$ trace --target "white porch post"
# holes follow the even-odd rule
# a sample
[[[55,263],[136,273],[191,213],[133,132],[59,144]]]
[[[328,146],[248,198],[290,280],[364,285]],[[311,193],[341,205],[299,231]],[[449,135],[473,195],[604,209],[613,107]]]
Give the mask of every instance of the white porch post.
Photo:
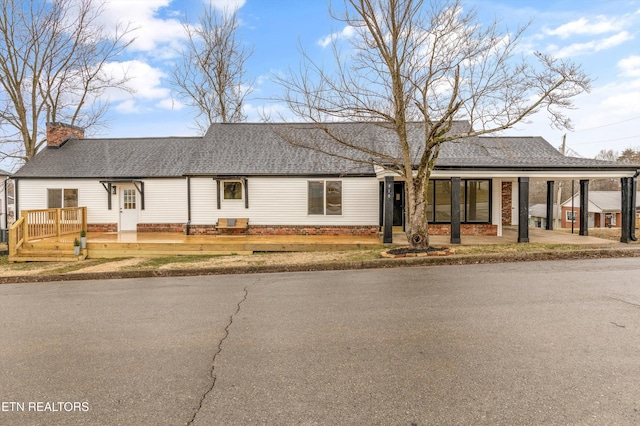
[[[502,179],[494,178],[492,184],[492,219],[491,217],[492,224],[497,225],[497,236],[502,236],[502,211],[503,207],[502,200]]]

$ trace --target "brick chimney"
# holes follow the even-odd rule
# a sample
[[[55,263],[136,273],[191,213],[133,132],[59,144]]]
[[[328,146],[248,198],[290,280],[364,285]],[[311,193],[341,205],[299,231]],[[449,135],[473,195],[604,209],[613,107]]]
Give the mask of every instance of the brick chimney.
[[[46,123],[46,131],[47,147],[59,147],[70,138],[84,138],[84,129],[79,127],[63,123],[54,122]]]

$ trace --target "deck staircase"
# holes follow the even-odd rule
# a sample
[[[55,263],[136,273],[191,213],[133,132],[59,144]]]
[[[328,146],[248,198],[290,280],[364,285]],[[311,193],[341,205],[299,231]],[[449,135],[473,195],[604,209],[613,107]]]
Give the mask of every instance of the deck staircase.
[[[21,217],[10,227],[8,244],[9,252],[8,261],[13,262],[50,261],[77,261],[85,259],[88,253],[86,249],[82,250],[79,255],[75,255],[74,240],[80,236],[80,232],[86,229],[86,207],[71,207],[69,208],[58,208],[22,211]]]
[[[87,256],[87,249],[81,250],[79,255],[74,255],[74,250],[73,241],[62,241],[55,239],[48,240],[44,240],[25,243],[22,247],[18,249],[16,253],[8,257],[9,262],[36,262],[34,261],[49,262],[76,261],[84,260]]]

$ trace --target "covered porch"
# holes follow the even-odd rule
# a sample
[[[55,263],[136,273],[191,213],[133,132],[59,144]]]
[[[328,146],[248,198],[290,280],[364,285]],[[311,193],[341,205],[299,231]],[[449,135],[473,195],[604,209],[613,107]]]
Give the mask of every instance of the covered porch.
[[[452,169],[436,170],[432,173],[430,184],[435,187],[432,191],[428,213],[432,215],[430,230],[434,223],[446,231],[447,244],[462,244],[464,239],[483,235],[479,238],[502,237],[507,227],[514,226],[517,231],[516,241],[520,243],[531,242],[529,223],[529,186],[532,181],[544,181],[546,185],[546,231],[552,231],[554,226],[555,185],[557,180],[576,180],[579,184],[580,226],[576,234],[585,238],[589,235],[588,220],[589,181],[596,179],[621,179],[621,233],[620,242],[625,243],[636,241],[636,192],[638,171],[633,165],[616,167],[563,167],[535,170],[518,169],[514,170],[495,169],[459,170]],[[385,243],[395,242],[394,233],[404,229],[406,213],[404,202],[404,182],[395,174],[379,169],[378,176],[380,182],[380,223]],[[441,235],[431,231],[431,241],[443,240]],[[447,191],[439,191],[434,183],[445,184]],[[488,183],[482,194],[478,188],[479,182]],[[439,216],[442,222],[436,223]]]

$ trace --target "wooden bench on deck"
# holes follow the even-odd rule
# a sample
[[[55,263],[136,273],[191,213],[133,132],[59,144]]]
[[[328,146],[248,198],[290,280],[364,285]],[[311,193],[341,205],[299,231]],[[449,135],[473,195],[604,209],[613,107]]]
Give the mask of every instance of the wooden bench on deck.
[[[249,218],[219,218],[216,227],[217,229],[232,230],[245,230],[248,228],[248,224]]]

